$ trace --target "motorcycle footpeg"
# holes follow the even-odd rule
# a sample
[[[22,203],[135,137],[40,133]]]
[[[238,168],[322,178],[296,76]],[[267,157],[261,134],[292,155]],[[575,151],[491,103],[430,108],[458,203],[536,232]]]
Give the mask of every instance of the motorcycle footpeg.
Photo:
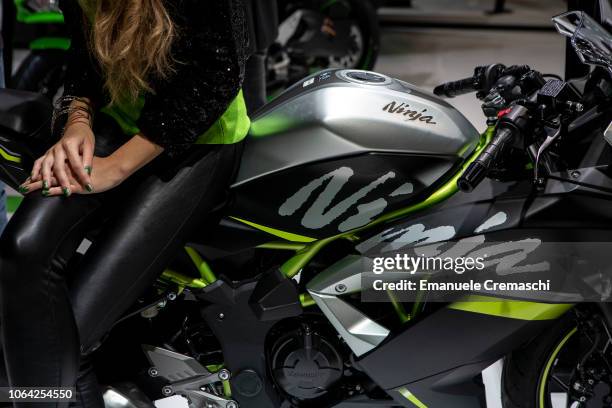
[[[229,380],[232,374],[226,369],[222,369],[214,373],[210,371],[199,362],[192,357],[158,347],[147,345],[143,345],[143,349],[152,366],[149,371],[149,375],[155,377],[162,377],[170,382],[170,387],[171,392],[163,392],[167,394],[177,393],[184,390],[198,389],[202,386]]]
[[[210,392],[204,391],[202,387],[229,380],[231,376],[230,370],[224,369],[212,373],[192,357],[158,347],[143,344],[143,349],[152,366],[148,374],[154,377],[162,377],[171,383],[162,388],[162,394],[166,397],[177,395],[187,398],[191,407],[232,408],[239,408],[235,401]]]
[[[227,398],[204,391],[200,390],[190,390],[192,391],[187,391],[179,395],[182,395],[189,400],[190,407],[196,408],[200,407],[221,408],[238,408],[239,406],[237,402],[231,399]]]
[[[195,377],[207,376],[212,373],[201,365],[197,360],[192,357],[188,356],[158,347],[143,344],[142,348],[153,368],[150,372],[153,376],[159,376],[164,378],[173,383],[188,379]]]

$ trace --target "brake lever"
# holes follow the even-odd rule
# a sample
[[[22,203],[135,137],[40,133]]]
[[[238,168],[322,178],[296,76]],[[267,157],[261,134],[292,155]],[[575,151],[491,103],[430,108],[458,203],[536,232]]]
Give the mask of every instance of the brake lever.
[[[534,180],[537,186],[540,179],[539,173],[539,169],[540,159],[542,155],[550,146],[554,141],[556,141],[561,133],[561,121],[557,119],[552,123],[548,123],[548,125],[544,127],[547,136],[543,143],[540,146],[537,153],[535,158],[534,171]]]

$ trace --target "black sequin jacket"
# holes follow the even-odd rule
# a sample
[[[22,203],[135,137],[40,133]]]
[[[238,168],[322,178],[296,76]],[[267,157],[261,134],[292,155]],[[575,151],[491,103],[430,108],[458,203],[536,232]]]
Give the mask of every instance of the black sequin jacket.
[[[171,52],[175,60],[180,62],[175,65],[175,73],[167,79],[148,78],[154,93],[145,95],[145,103],[137,123],[143,135],[164,148],[169,155],[184,151],[223,114],[240,89],[244,75],[244,66],[248,44],[242,0],[165,0],[166,7],[179,30],[179,35],[173,44]],[[109,102],[103,88],[104,83],[100,67],[90,52],[87,41],[89,24],[76,0],[64,0],[60,3],[73,39],[69,51],[64,96],[89,97],[98,108]]]

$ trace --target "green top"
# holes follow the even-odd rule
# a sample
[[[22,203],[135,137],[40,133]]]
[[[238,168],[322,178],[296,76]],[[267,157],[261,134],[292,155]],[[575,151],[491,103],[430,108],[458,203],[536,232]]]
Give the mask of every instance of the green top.
[[[226,110],[212,126],[196,139],[195,143],[200,144],[231,144],[236,143],[244,139],[247,134],[250,127],[250,120],[248,116],[242,90],[240,90],[238,94],[230,104]],[[142,109],[146,103],[145,99],[142,95],[134,104],[122,104],[108,105],[101,109],[101,112],[107,114],[113,118],[127,135],[134,135],[141,132],[136,124]]]

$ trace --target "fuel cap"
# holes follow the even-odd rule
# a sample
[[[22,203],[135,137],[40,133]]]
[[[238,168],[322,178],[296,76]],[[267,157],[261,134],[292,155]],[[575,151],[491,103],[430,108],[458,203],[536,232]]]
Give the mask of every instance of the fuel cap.
[[[339,76],[344,79],[348,81],[357,83],[361,84],[376,85],[386,85],[391,83],[391,78],[381,74],[369,71],[359,70],[344,70],[339,72]]]

